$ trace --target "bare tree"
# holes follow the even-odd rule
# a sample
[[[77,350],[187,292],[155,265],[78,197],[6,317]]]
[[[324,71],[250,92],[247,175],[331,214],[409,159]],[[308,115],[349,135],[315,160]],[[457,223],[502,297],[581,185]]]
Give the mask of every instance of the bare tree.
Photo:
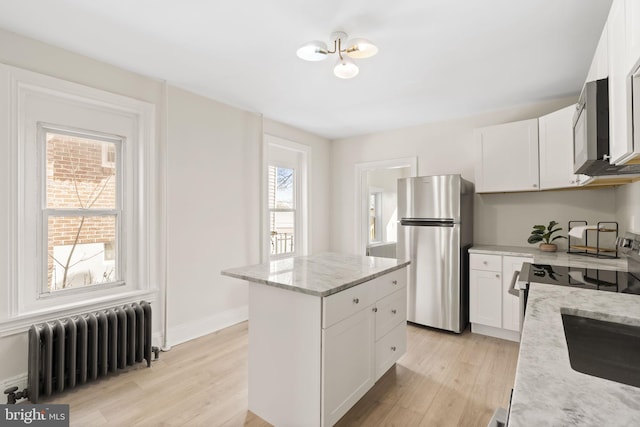
[[[49,255],[55,263],[62,267],[63,271],[62,288],[66,288],[68,285],[68,274],[70,269],[76,265],[103,253],[101,251],[88,257],[83,257],[75,262],[71,263],[75,251],[79,243],[81,234],[85,221],[86,217],[82,215],[77,231],[76,229],[74,240],[70,251],[65,262],[64,263],[58,260],[50,253]],[[90,193],[86,202],[83,201],[78,189],[77,168],[77,164],[72,170],[75,193],[81,210],[88,210],[97,202],[111,178],[111,174],[107,176],[104,182],[98,182]]]

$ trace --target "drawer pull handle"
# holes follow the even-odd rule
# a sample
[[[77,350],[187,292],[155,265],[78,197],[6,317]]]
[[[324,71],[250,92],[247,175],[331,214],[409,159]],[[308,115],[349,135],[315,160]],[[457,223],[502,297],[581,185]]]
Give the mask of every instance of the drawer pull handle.
[[[392,283],[393,285],[397,285],[398,283],[398,281],[397,280],[393,280]]]
[[[358,304],[359,303],[359,299],[358,298],[354,298],[353,301],[354,304]]]
[[[377,312],[378,311],[377,307],[375,307],[371,310],[374,312]]]
[[[484,266],[485,265],[488,265],[488,262],[487,261],[483,261]]]
[[[391,313],[395,315],[396,313],[397,315],[397,310],[396,309],[392,309],[391,312]]]
[[[395,352],[396,350],[396,346],[392,346],[391,349],[391,350]]]

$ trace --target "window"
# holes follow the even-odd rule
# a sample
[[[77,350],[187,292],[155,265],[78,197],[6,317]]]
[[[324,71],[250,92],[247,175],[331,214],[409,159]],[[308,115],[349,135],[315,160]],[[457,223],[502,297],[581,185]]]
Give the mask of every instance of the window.
[[[369,243],[373,243],[382,242],[382,195],[383,195],[382,191],[377,191],[375,192],[370,192],[369,197]]]
[[[269,178],[269,188],[268,192],[269,206],[270,256],[275,256],[295,253],[296,205],[295,195],[296,193],[296,176],[295,169],[291,168],[279,167],[270,165],[268,170]]]
[[[308,218],[308,199],[307,195],[308,179],[308,165],[310,154],[310,148],[303,145],[269,135],[265,135],[265,155],[264,164],[266,173],[264,186],[265,196],[263,227],[263,258],[266,260],[307,254],[309,241],[307,228]]]
[[[47,276],[42,292],[51,292],[80,287],[117,282],[121,280],[117,255],[117,247],[122,212],[117,162],[122,139],[115,136],[97,135],[86,132],[53,127],[41,124],[38,131],[44,145],[46,174],[43,185],[45,198],[42,214],[44,227],[42,234],[47,236],[47,246],[42,248],[47,252],[42,258],[47,260]],[[104,153],[109,153],[110,167],[104,167]],[[109,253],[105,250],[107,245],[112,249]]]
[[[0,270],[7,272],[6,280],[0,281],[0,295],[8,295],[6,302],[0,305],[0,334],[26,331],[31,324],[142,299],[152,302],[158,299],[158,288],[163,285],[161,248],[157,243],[161,238],[162,187],[160,142],[155,136],[155,108],[152,104],[13,67],[0,64],[0,90],[10,114],[0,114],[0,133],[7,135],[7,180],[0,180],[0,190],[6,201],[0,215],[6,215],[5,226],[0,227],[2,251],[7,256],[0,258]]]

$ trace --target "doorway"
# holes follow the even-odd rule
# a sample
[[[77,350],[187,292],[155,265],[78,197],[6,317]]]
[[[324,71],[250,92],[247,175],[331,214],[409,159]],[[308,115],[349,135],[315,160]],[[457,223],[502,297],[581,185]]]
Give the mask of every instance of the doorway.
[[[396,258],[397,222],[397,179],[417,176],[417,157],[401,159],[362,163],[356,164],[356,253],[364,255]]]

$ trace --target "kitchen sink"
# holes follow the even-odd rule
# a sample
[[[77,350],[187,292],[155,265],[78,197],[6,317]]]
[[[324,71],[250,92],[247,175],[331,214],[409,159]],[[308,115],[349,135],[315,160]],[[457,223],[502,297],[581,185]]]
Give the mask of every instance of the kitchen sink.
[[[562,313],[562,317],[571,367],[576,371],[640,388],[640,326],[635,326],[593,319],[571,314]]]

